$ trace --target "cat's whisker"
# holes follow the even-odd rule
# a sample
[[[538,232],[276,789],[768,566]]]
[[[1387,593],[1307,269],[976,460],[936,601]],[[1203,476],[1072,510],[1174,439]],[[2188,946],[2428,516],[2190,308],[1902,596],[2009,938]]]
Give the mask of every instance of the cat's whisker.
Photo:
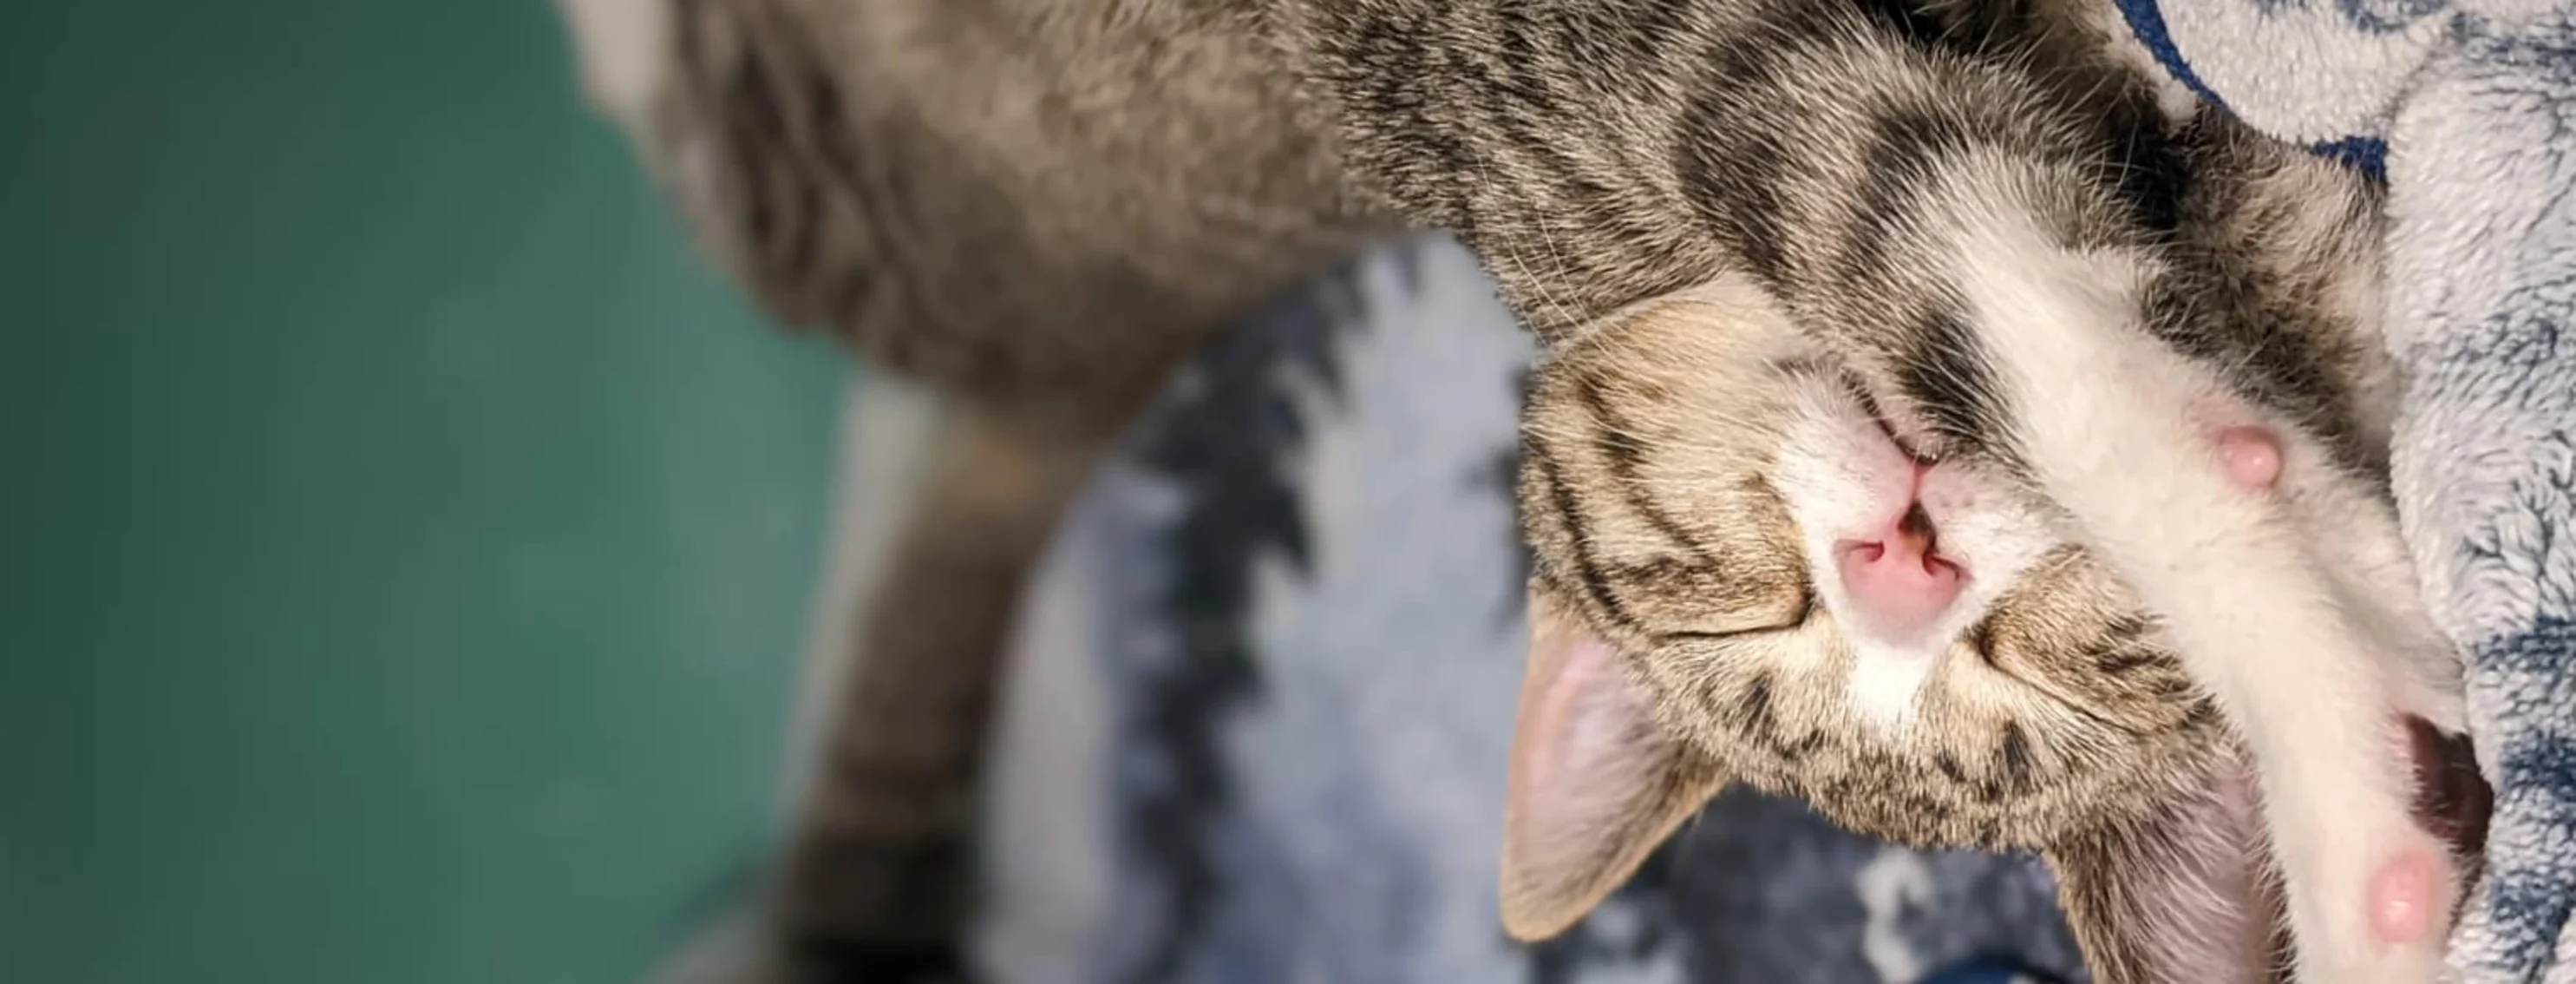
[[[1553,331],[1541,333],[1543,337],[1574,329],[1584,324],[1575,309],[1561,302],[1546,290],[1547,280],[1536,275],[1521,256],[1518,249],[1506,246],[1502,252],[1520,271],[1529,288],[1543,304],[1547,305],[1558,322]],[[1489,190],[1494,186],[1488,161],[1479,156],[1477,163],[1480,183]],[[1562,272],[1561,261],[1557,272]]]

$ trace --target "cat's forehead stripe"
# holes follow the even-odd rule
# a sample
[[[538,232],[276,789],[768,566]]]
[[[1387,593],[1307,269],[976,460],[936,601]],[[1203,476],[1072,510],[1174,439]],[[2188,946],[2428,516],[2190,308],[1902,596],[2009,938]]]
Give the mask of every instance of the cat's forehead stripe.
[[[1643,449],[1651,435],[1636,430],[1608,397],[1598,374],[1585,373],[1577,386],[1582,400],[1597,424],[1594,445],[1607,462],[1613,483],[1626,507],[1664,539],[1670,548],[1691,555],[1704,565],[1715,562],[1681,523],[1657,503],[1642,473]]]
[[[1637,625],[1618,600],[1607,576],[1592,553],[1593,538],[1587,521],[1575,500],[1560,469],[1541,444],[1540,454],[1532,459],[1546,488],[1554,516],[1566,527],[1565,545],[1571,557],[1583,595],[1593,601],[1595,608],[1618,628],[1631,632],[1636,631]]]

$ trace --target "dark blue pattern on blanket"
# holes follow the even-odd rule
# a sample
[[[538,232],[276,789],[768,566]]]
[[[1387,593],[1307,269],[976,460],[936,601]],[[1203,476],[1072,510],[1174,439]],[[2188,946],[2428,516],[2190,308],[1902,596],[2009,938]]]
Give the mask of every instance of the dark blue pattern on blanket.
[[[1112,596],[1100,651],[1067,655],[1097,669],[1110,707],[1104,773],[1115,778],[1095,836],[1113,857],[1098,914],[1083,932],[1003,940],[1031,984],[1086,966],[1097,984],[1524,981],[1534,984],[2076,981],[2084,979],[2045,871],[2030,858],[1896,850],[1842,833],[1798,804],[1739,792],[1722,798],[1592,919],[1561,940],[1526,948],[1503,939],[1494,908],[1502,777],[1519,670],[1525,558],[1510,517],[1514,416],[1529,352],[1470,258],[1445,240],[1394,246],[1330,277],[1220,343],[1157,411],[1073,520],[1125,545],[1092,547],[1106,565],[1061,564],[1041,591],[1062,590],[1140,549],[1154,586],[1131,605]]]
[[[2376,35],[2394,34],[2404,30],[2420,20],[2451,8],[2450,0],[2336,0],[2337,9],[2352,27]]]
[[[1168,537],[1175,570],[1165,603],[1179,626],[1180,657],[1139,671],[1131,681],[1147,739],[1118,785],[1131,813],[1129,849],[1145,867],[1158,873],[1167,888],[1171,924],[1131,972],[1134,982],[1173,978],[1189,940],[1199,934],[1227,880],[1247,876],[1219,865],[1224,808],[1235,783],[1218,751],[1216,730],[1226,713],[1259,696],[1261,675],[1241,626],[1251,607],[1250,557],[1272,550],[1302,570],[1308,559],[1308,531],[1282,462],[1305,442],[1306,422],[1281,389],[1257,383],[1297,370],[1329,391],[1340,388],[1332,343],[1335,335],[1358,327],[1356,283],[1346,271],[1326,278],[1251,321],[1233,342],[1216,348],[1198,371],[1216,379],[1248,384],[1199,386],[1168,401],[1145,431],[1134,455],[1145,468],[1180,485],[1188,503]]]
[[[2193,69],[2178,51],[2156,0],[2108,0],[2117,7],[2136,38],[2175,80],[2205,102],[2224,110],[2229,106]],[[2357,134],[2311,142],[2311,151],[2361,172],[2375,182],[2386,182],[2387,141],[2377,135]],[[2337,0],[2353,23],[2385,26],[2383,33],[2402,27],[2399,17],[2417,18],[2446,6],[2447,0]],[[2255,0],[2255,8],[2269,13],[2286,4],[2287,0]]]
[[[1607,964],[1636,964],[1674,946],[1683,950],[1684,981],[1716,982],[1917,980],[1918,975],[1951,972],[1970,982],[1978,972],[2006,969],[2033,982],[2088,979],[2056,907],[2053,882],[2039,862],[1967,852],[1924,853],[1892,848],[1843,833],[1797,803],[1737,790],[1721,798],[1648,864],[1608,908],[1567,937],[1537,948],[1533,984],[1581,982],[1584,970]]]

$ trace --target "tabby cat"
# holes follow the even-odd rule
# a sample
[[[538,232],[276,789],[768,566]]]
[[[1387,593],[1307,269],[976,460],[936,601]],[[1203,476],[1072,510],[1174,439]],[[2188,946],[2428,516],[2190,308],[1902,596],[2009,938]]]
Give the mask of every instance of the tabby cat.
[[[2061,871],[2079,938],[2106,982],[2259,979],[2286,932],[2301,981],[2432,981],[2441,935],[2385,944],[2368,932],[2365,881],[2394,857],[2430,863],[2453,894],[2458,863],[2410,807],[2409,719],[2458,730],[2458,670],[2418,609],[2382,476],[2394,377],[2376,339],[2376,197],[2354,178],[2243,133],[2157,81],[2105,1],[2030,0],[567,0],[596,98],[626,125],[709,245],[783,320],[830,328],[872,360],[937,385],[960,410],[868,613],[823,772],[789,862],[779,927],[792,967],[867,975],[939,960],[968,917],[966,841],[1003,630],[1020,580],[1105,440],[1206,336],[1365,240],[1411,224],[1451,230],[1476,252],[1548,354],[1527,408],[1521,512],[1537,556],[1530,661],[1506,827],[1505,924],[1541,936],[1579,919],[1662,836],[1730,780],[1803,796],[1846,826],[1908,843],[2041,849]],[[2243,424],[2276,435],[2284,468],[2269,493],[2228,486],[2207,436]]]
[[[2244,749],[2175,654],[2176,638],[2100,553],[2058,533],[2031,483],[1966,455],[1921,456],[1938,419],[1908,424],[1754,277],[1734,275],[1635,305],[1590,327],[1541,368],[1525,423],[1524,510],[1543,563],[1532,590],[1533,634],[1506,830],[1505,924],[1522,937],[1551,936],[1604,897],[1655,844],[1731,781],[1806,800],[1843,827],[1909,845],[2040,849],[2060,876],[2063,900],[2098,980],[2183,983],[2277,980],[2284,915]],[[2318,444],[2289,470],[2340,471],[2364,489],[2382,480],[2395,379],[2371,328],[2378,196],[2351,173],[2207,118],[2177,134],[2195,177],[2168,245],[2157,328],[2171,345],[2229,369],[2229,388]],[[2398,665],[2437,715],[2454,687],[2441,660]],[[2480,806],[2465,798],[2426,806],[2436,824]],[[2008,432],[2011,425],[1972,420],[1968,437]],[[2329,680],[2305,689],[2320,702],[2336,700]]]

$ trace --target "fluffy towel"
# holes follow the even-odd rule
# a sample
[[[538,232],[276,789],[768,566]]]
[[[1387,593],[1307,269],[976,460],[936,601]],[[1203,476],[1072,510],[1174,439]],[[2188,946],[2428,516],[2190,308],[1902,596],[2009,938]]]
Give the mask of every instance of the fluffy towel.
[[[2562,0],[2117,0],[2132,28],[2179,81],[2257,127],[2330,153],[2389,184],[2391,342],[2413,377],[2396,433],[2395,482],[2411,546],[2440,625],[2467,655],[2473,735],[2497,799],[2485,879],[2475,890],[2451,960],[2466,982],[2576,982],[2576,705],[2576,3]]]

